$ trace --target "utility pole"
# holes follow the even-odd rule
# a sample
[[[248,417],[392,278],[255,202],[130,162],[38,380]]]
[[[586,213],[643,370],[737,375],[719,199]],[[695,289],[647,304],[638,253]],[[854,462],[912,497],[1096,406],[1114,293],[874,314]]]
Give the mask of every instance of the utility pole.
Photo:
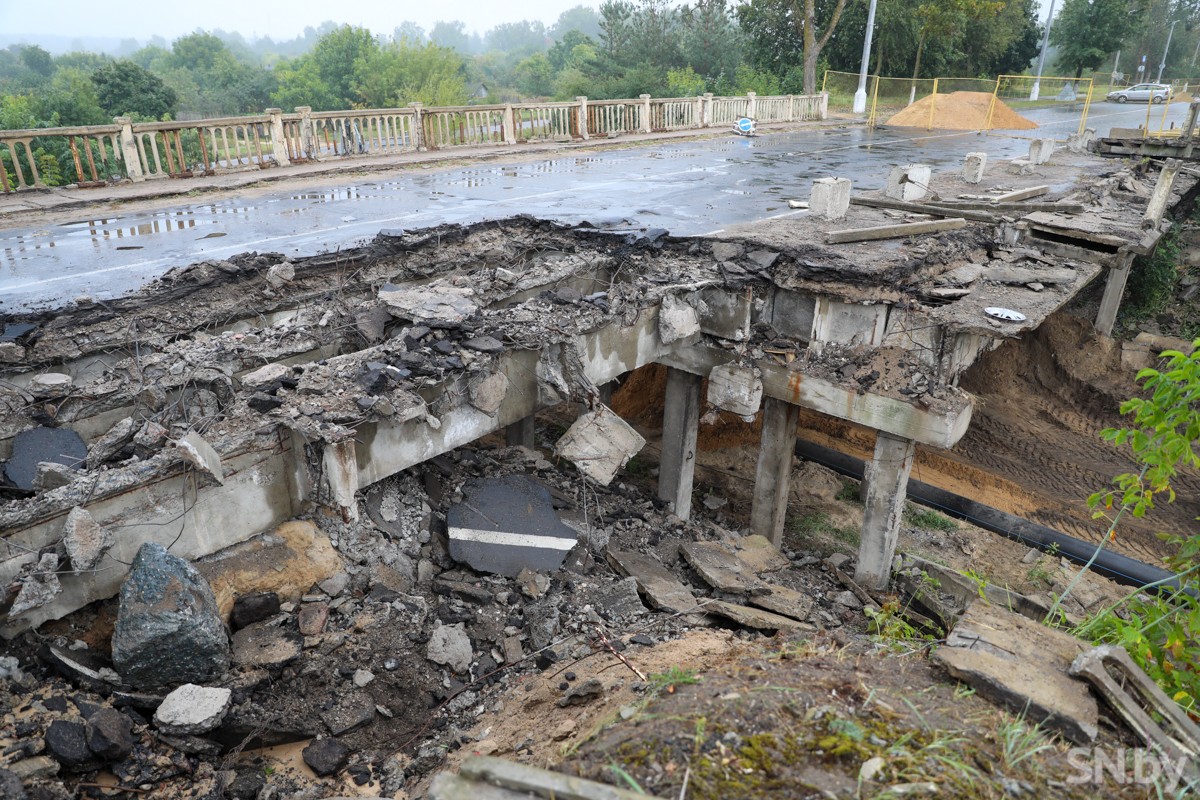
[[[855,94],[852,109],[854,113],[863,113],[866,109],[866,86],[876,7],[876,0],[870,0],[858,87]]]
[[[1029,101],[1038,101],[1040,94],[1040,80],[1042,75],[1048,47],[1048,40],[1054,12],[1055,0],[1051,0],[1049,12],[1045,28],[1040,52],[1038,62],[1035,81],[1031,90]]]
[[[1156,83],[1161,83],[1162,76],[1165,65],[1165,60],[1169,50],[1174,28],[1178,21],[1178,20],[1172,22],[1169,32],[1168,38],[1162,59],[1160,62]]]

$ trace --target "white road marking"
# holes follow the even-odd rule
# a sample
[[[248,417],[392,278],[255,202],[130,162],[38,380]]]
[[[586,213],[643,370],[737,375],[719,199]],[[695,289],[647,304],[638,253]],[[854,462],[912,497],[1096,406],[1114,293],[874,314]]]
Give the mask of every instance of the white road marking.
[[[449,539],[455,540],[498,545],[528,547],[566,551],[571,550],[577,543],[576,539],[563,538],[465,528],[451,527],[449,531]]]

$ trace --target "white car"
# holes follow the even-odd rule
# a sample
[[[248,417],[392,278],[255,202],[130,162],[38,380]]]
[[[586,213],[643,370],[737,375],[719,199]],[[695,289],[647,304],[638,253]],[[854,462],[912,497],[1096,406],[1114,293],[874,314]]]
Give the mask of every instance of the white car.
[[[1142,102],[1150,101],[1157,105],[1167,101],[1171,94],[1171,87],[1165,84],[1149,83],[1142,83],[1111,92],[1107,96],[1107,100],[1119,103],[1125,103],[1129,101]]]

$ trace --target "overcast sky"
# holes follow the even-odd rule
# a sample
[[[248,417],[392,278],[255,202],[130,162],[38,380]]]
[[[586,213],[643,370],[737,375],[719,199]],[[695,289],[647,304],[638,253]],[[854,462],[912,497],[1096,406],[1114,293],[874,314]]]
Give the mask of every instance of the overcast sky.
[[[8,37],[41,34],[75,37],[95,36],[146,39],[159,34],[169,41],[196,29],[238,31],[248,38],[268,36],[278,40],[296,38],[306,26],[316,26],[326,20],[366,27],[376,33],[389,33],[403,20],[413,20],[427,31],[439,20],[465,22],[468,30],[482,33],[500,23],[530,18],[552,24],[562,11],[579,4],[596,7],[599,3],[588,0],[523,0],[519,3],[490,0],[456,0],[452,2],[361,0],[354,2],[330,2],[326,0],[262,0],[253,3],[242,0],[203,0],[199,3],[179,2],[165,4],[112,3],[78,0],[54,0],[46,7],[30,0],[0,0],[0,31]]]

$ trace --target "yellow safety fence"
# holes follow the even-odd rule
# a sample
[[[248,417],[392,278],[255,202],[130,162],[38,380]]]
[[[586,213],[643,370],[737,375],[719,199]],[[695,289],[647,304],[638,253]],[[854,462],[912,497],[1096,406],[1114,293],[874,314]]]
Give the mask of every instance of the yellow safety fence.
[[[1037,138],[1049,136],[1060,139],[1084,129],[1093,92],[1092,79],[1044,77],[1039,80],[1029,76],[1001,76],[995,79],[945,77],[920,79],[868,76],[866,120],[870,126],[887,125],[928,130],[941,129],[976,130]],[[858,85],[858,74],[826,71],[822,90],[829,94],[830,115],[852,113],[854,95]]]

